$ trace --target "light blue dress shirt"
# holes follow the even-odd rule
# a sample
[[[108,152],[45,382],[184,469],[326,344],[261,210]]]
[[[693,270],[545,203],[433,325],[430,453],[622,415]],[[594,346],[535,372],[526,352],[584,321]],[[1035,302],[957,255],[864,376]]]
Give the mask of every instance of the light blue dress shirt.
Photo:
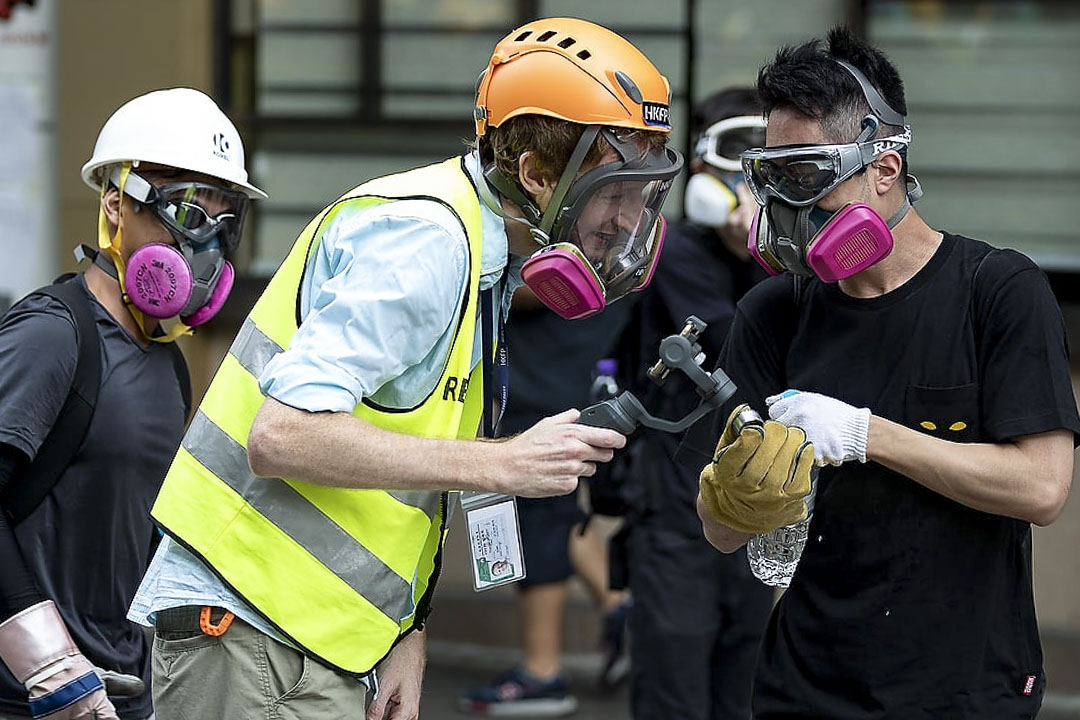
[[[403,200],[353,212],[340,212],[322,234],[317,250],[311,254],[301,293],[301,324],[287,349],[270,360],[258,382],[263,393],[287,405],[308,411],[351,411],[365,396],[386,407],[413,407],[434,389],[453,339],[458,310],[468,282],[468,243],[460,222],[444,205],[431,200]],[[221,606],[277,641],[286,642],[261,616],[227,588],[203,562],[166,536],[162,541],[129,608],[128,620],[152,626],[156,611],[186,605]],[[520,285],[520,258],[510,258],[503,219],[480,203],[483,234],[480,290],[492,288],[507,272],[501,303],[505,315],[514,290]],[[466,155],[466,168],[475,180],[481,177],[477,154]],[[480,361],[482,341],[478,315],[473,354],[473,368]]]

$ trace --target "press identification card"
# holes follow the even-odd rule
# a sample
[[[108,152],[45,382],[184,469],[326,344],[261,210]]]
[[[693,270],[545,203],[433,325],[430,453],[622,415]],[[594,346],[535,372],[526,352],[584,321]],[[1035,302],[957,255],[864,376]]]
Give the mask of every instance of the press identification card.
[[[523,579],[525,575],[515,498],[504,494],[477,492],[468,493],[462,492],[461,505],[469,535],[470,551],[475,591],[479,591]]]

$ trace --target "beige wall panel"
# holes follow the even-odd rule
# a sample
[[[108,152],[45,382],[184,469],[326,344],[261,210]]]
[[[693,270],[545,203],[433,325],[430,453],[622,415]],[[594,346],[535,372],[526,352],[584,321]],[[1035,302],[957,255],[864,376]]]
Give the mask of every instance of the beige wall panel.
[[[212,92],[212,0],[185,0],[179,3],[162,0],[64,0],[59,14],[58,101],[57,122],[59,185],[64,212],[59,224],[60,246],[57,250],[61,268],[73,267],[70,249],[76,242],[95,242],[96,200],[80,179],[79,169],[90,156],[98,130],[113,110],[134,96],[156,88],[185,85]]]

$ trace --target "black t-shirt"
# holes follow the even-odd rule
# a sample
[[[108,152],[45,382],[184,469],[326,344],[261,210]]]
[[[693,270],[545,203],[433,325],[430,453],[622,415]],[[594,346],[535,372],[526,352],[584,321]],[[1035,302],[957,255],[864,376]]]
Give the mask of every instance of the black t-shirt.
[[[148,512],[181,439],[184,422],[184,403],[169,347],[157,344],[142,348],[95,300],[90,303],[101,340],[102,382],[93,417],[84,444],[45,500],[12,532],[5,521],[0,529],[0,543],[14,544],[44,596],[55,601],[77,646],[94,665],[143,677],[148,691],[136,699],[114,701],[123,720],[141,719],[151,714],[149,646],[144,630],[124,617],[149,560],[157,535]],[[35,296],[13,307],[0,326],[0,441],[33,458],[60,411],[75,369],[76,336],[73,322],[62,305],[47,297]],[[29,714],[25,690],[0,662],[0,713]],[[13,574],[0,573],[0,594],[6,591]],[[89,294],[81,275],[76,281]]]
[[[737,301],[766,274],[753,260],[736,258],[725,246],[714,229],[685,221],[669,225],[663,251],[650,286],[639,293],[633,315],[621,339],[618,352],[621,384],[632,391],[652,415],[678,421],[701,404],[695,385],[680,372],[673,372],[661,386],[648,379],[647,372],[657,361],[662,339],[683,329],[687,317],[693,314],[708,325],[698,340],[706,357],[701,367],[713,368],[735,314]],[[634,517],[648,517],[657,524],[692,537],[701,537],[701,525],[695,509],[699,470],[674,464],[672,459],[682,435],[642,427],[628,440],[627,459],[633,466],[622,469],[626,486],[624,492]]]
[[[1030,524],[1022,521],[972,510],[874,462],[822,468],[807,545],[791,585],[774,611],[760,658],[754,693],[755,718],[934,718],[1031,718],[1038,710],[1045,687],[1032,587]],[[955,442],[994,442],[1062,428],[1080,432],[1068,367],[1068,350],[1059,309],[1043,273],[1024,255],[947,234],[930,262],[902,287],[872,300],[848,297],[835,285],[807,281],[794,308],[792,277],[783,275],[758,285],[742,301],[720,362],[739,387],[739,395],[765,414],[764,397],[791,388],[826,394],[911,428]],[[689,434],[684,448],[709,457],[727,415]]]

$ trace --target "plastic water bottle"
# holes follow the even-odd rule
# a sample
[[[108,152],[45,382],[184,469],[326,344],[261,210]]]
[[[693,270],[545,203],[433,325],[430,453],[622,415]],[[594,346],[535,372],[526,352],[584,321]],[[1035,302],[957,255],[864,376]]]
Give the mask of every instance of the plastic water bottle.
[[[778,528],[769,532],[756,535],[750,539],[747,545],[748,561],[753,574],[763,583],[770,586],[784,588],[788,587],[801,557],[808,535],[808,529],[814,508],[818,471],[816,467],[811,470],[811,490],[805,498],[808,512],[807,518],[797,523]]]
[[[621,392],[615,376],[617,372],[617,361],[612,358],[604,358],[597,361],[594,374],[594,379],[590,388],[590,394],[589,398],[591,403],[597,403],[617,396]]]

